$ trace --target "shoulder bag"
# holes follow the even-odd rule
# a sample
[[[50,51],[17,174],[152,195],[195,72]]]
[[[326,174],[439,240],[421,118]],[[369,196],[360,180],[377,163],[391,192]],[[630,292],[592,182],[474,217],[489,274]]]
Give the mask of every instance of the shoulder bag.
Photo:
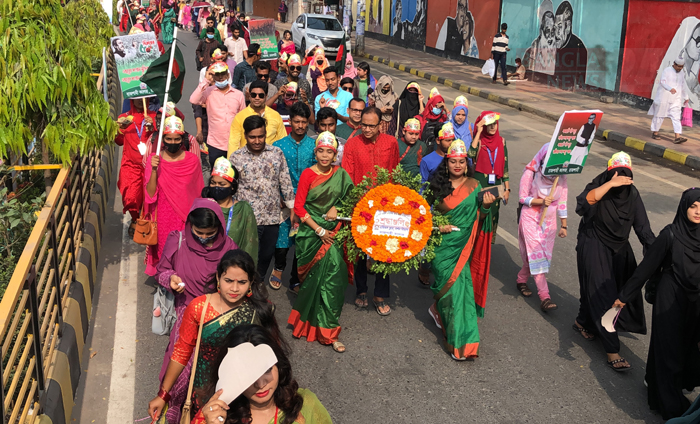
[[[192,395],[194,379],[196,371],[202,331],[205,318],[210,299],[209,293],[206,297],[206,301],[204,305],[200,319],[198,334],[190,376],[188,390],[186,400],[182,410],[182,416],[181,414],[180,424],[190,424],[191,420]]]
[[[156,291],[154,295],[153,310],[154,314],[152,318],[152,333],[159,335],[169,335],[177,319],[174,303],[174,293],[170,290],[157,283]],[[179,237],[178,252],[180,248],[182,240],[182,233],[181,231]],[[155,312],[158,307],[160,307],[160,314],[156,317]]]

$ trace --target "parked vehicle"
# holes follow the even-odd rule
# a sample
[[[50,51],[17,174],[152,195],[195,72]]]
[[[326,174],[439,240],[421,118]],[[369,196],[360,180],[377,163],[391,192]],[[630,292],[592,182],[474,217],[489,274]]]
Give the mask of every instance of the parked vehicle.
[[[332,16],[319,14],[310,14],[304,13],[298,17],[292,25],[291,30],[294,42],[296,47],[302,54],[306,54],[307,50],[316,46],[321,46],[329,53],[337,53],[342,42],[343,36],[346,36],[346,49],[350,50],[350,37],[346,33],[338,19]]]

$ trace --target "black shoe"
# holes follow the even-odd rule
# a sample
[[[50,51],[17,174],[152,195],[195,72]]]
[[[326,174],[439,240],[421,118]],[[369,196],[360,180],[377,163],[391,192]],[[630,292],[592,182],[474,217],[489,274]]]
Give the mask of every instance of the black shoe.
[[[506,86],[510,84],[510,82],[506,81],[504,81],[504,85]]]
[[[492,79],[492,84],[496,84],[497,82],[498,81],[494,79],[493,81]]]

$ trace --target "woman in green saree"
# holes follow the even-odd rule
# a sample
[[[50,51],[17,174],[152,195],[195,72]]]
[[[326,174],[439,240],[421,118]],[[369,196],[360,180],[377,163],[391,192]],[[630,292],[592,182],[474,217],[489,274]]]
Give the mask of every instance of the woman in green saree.
[[[162,24],[162,40],[164,44],[172,44],[174,36],[174,29],[177,22],[177,14],[172,6],[166,4],[164,7],[165,10],[163,15]]]
[[[305,225],[301,225],[296,240],[299,278],[302,284],[288,321],[294,327],[293,332],[294,338],[306,337],[309,342],[318,341],[325,345],[331,345],[336,352],[345,352],[345,347],[338,339],[341,330],[339,319],[344,301],[344,292],[349,280],[349,268],[344,254],[343,247],[333,243],[333,238],[342,225],[336,221],[337,213],[336,207],[353,187],[351,179],[345,170],[332,164],[336,159],[338,143],[334,135],[329,132],[324,132],[317,137],[315,151],[317,163],[303,171],[300,178],[295,201],[295,213]]]
[[[258,253],[258,242],[257,223],[252,208],[247,201],[233,200],[238,188],[239,171],[224,157],[220,157],[215,161],[208,187],[203,188],[201,197],[214,199],[221,207],[225,222],[224,226],[228,235],[240,248],[248,253],[257,263]]]
[[[216,285],[216,291],[193,299],[185,310],[175,346],[157,396],[149,404],[148,413],[154,419],[160,416],[166,404],[171,407],[167,409],[166,422],[176,424],[180,422],[181,408],[186,400],[181,396],[171,397],[171,393],[183,393],[182,387],[175,387],[181,374],[190,375],[199,331],[201,324],[201,336],[194,378],[191,414],[195,414],[202,404],[198,396],[199,389],[207,385],[211,371],[210,367],[229,333],[236,327],[243,324],[254,324],[263,326],[274,336],[279,343],[283,343],[274,314],[274,306],[268,301],[266,287],[256,278],[256,268],[250,255],[239,249],[225,253],[217,268],[216,277],[212,283]],[[189,378],[185,380],[184,393],[187,393]]]
[[[482,185],[472,177],[473,171],[467,164],[467,150],[463,140],[455,140],[430,181],[430,187],[434,197],[430,202],[439,201],[437,208],[449,217],[451,224],[440,227],[442,242],[436,249],[432,267],[436,280],[431,286],[435,301],[428,311],[445,336],[445,348],[452,358],[459,361],[478,356],[479,338],[477,318],[483,317],[488,283],[492,232],[491,208],[497,198],[485,191],[481,202],[478,197]]]

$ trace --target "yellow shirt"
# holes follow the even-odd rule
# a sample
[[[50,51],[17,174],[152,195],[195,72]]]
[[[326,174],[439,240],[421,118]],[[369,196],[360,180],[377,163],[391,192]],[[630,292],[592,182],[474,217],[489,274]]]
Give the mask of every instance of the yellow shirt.
[[[232,122],[230,132],[227,157],[229,157],[237,150],[241,147],[245,146],[246,142],[244,135],[243,124],[246,118],[255,115],[255,111],[249,106],[237,114]],[[272,145],[274,142],[287,136],[287,133],[282,118],[278,112],[266,106],[263,117],[266,121],[266,143]]]

